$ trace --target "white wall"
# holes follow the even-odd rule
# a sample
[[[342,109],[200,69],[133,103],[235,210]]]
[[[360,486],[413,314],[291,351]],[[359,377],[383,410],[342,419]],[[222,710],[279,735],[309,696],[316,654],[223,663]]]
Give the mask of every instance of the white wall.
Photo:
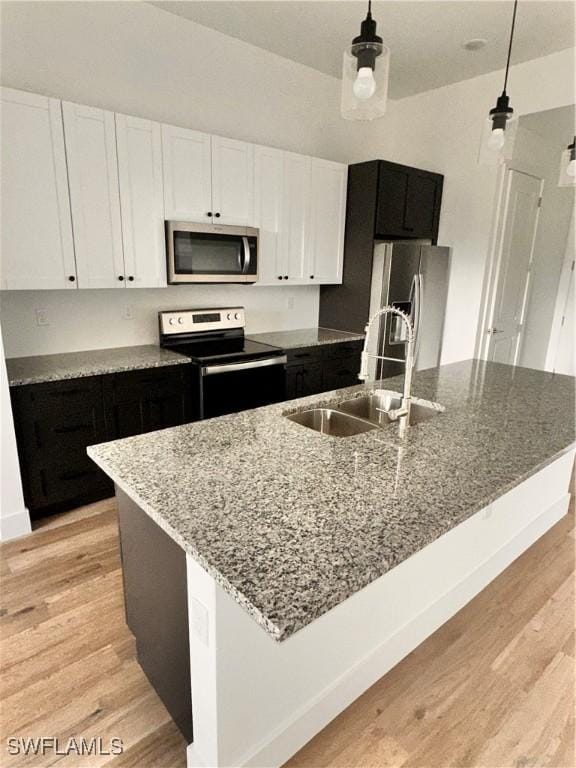
[[[512,163],[513,168],[530,173],[544,180],[542,202],[535,241],[525,325],[521,340],[519,364],[526,367],[544,369],[555,311],[556,298],[558,294],[560,278],[565,256],[575,193],[573,188],[557,186],[561,152],[565,147],[546,140],[542,135],[524,128],[520,119]],[[569,135],[564,142],[569,141]]]
[[[318,287],[304,287],[284,288],[228,285],[218,286],[198,286],[174,286],[163,289],[55,291],[24,291],[2,292],[0,306],[6,356],[11,357],[154,343],[158,343],[158,325],[157,312],[162,309],[174,309],[217,306],[245,306],[247,310],[247,333],[317,326],[318,319]],[[35,309],[45,310],[49,326],[37,326]],[[126,308],[130,309],[131,319],[125,319]]]
[[[495,168],[477,166],[477,156],[481,131],[488,112],[502,88],[502,72],[486,75],[424,93],[392,103],[386,117],[374,124],[373,139],[359,147],[355,160],[364,160],[379,157],[440,172],[446,176],[440,223],[439,243],[452,247],[452,266],[447,311],[443,363],[474,357],[478,321],[488,257],[491,251],[496,197],[499,175]],[[541,111],[575,103],[575,48],[512,67],[508,89],[512,105],[518,115]]]
[[[30,518],[24,502],[16,445],[13,417],[11,407],[7,375],[1,336],[0,337],[0,487],[0,540],[6,540],[20,536],[30,531]]]

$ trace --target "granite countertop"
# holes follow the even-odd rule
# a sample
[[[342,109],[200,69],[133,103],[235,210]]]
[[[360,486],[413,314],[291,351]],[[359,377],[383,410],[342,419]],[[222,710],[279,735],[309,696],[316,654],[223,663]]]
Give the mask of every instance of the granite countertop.
[[[249,334],[246,336],[251,340],[286,349],[314,346],[344,342],[349,341],[363,341],[364,333],[360,334],[324,328],[308,328],[289,331],[280,331],[267,333]]]
[[[413,395],[443,404],[447,411],[409,430],[405,440],[398,439],[397,424],[349,438],[326,437],[286,419],[283,413],[360,394],[367,388],[363,385],[91,447],[87,452],[105,472],[221,585],[275,640],[284,640],[524,480],[569,449],[576,439],[573,419],[575,378],[493,363],[466,361],[415,374]],[[385,388],[401,390],[402,377],[385,381]]]
[[[119,372],[189,363],[189,358],[154,345],[137,346],[105,349],[67,353],[6,359],[9,386],[15,386],[49,382]]]

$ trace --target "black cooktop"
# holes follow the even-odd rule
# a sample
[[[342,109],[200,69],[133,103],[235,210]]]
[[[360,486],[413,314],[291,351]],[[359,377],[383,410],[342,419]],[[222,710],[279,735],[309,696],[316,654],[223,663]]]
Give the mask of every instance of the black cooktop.
[[[284,354],[283,350],[276,347],[242,338],[200,340],[169,345],[170,349],[191,358],[193,362],[203,365],[222,364],[235,361],[245,361],[277,356]]]

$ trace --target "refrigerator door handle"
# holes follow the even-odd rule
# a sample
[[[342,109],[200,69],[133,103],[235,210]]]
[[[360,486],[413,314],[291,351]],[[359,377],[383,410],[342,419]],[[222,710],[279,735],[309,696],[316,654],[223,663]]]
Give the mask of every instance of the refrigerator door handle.
[[[421,272],[418,272],[414,277],[415,316],[414,327],[416,340],[414,354],[414,361],[417,361],[420,345],[420,336],[421,320],[423,309],[423,277]]]

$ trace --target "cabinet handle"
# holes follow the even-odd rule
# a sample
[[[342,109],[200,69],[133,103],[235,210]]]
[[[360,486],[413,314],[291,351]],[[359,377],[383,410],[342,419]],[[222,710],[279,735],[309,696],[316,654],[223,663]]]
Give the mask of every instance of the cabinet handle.
[[[282,280],[283,278],[280,274],[278,277],[278,280]]]
[[[124,281],[124,277],[123,275],[119,275],[118,278],[119,281]]]
[[[310,275],[310,279],[314,279],[314,275]]]
[[[206,213],[206,216],[211,217],[212,217],[213,213],[210,211]]]
[[[220,218],[221,215],[218,211],[216,214],[215,212],[215,217],[218,218]]]
[[[70,275],[68,278],[69,281],[71,282],[75,282],[76,278],[74,275]]]
[[[134,276],[129,276],[128,279],[128,281],[132,282],[133,280],[134,282]]]
[[[93,429],[93,424],[81,424],[79,425],[63,427],[58,427],[53,430],[57,434],[66,434]]]
[[[284,277],[285,280],[287,280],[290,278],[288,277],[290,276],[286,275]]]
[[[411,227],[405,226],[403,227],[404,231],[412,232],[414,231],[414,227]]]

